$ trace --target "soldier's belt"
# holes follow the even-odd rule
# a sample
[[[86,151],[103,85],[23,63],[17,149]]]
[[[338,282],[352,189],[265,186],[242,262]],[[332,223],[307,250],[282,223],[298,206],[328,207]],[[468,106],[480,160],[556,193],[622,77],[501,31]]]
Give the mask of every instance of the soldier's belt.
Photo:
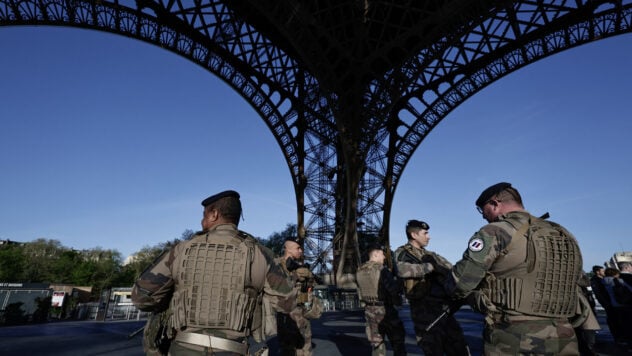
[[[179,332],[176,336],[175,341],[187,343],[205,347],[233,352],[243,355],[247,354],[248,348],[247,344],[223,338],[203,334],[186,332]]]

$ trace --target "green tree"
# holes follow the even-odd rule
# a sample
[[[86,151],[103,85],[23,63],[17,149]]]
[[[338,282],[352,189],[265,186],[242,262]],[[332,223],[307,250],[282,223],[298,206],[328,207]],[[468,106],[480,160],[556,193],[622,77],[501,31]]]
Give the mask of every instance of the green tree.
[[[51,283],[56,282],[59,276],[54,276],[51,267],[65,249],[58,240],[40,238],[24,245],[24,253],[26,261],[23,272],[24,282],[44,282]]]
[[[81,286],[92,286],[92,278],[96,273],[97,268],[95,263],[93,261],[87,260],[82,259],[73,269],[69,271],[70,277],[73,284]]]
[[[50,267],[50,274],[51,282],[69,284],[78,284],[74,277],[73,273],[68,273],[75,270],[79,266],[81,265],[81,256],[78,251],[67,249],[61,251],[58,258],[52,261]]]
[[[23,273],[26,262],[26,258],[23,252],[23,246],[15,244],[8,244],[0,247],[0,281],[7,282],[19,282],[23,280]]]
[[[93,295],[97,295],[102,291],[111,287],[115,287],[114,282],[117,278],[121,270],[122,260],[120,252],[113,250],[104,250],[100,248],[91,250],[91,257],[88,261],[94,264],[90,284],[89,285],[93,286]]]
[[[283,252],[283,247],[285,242],[287,238],[291,238],[297,236],[297,225],[295,224],[288,223],[283,231],[279,232],[275,232],[270,235],[267,239],[257,238],[260,243],[269,248],[273,251],[275,255],[280,256]]]
[[[141,273],[154,263],[157,258],[170,248],[164,243],[153,246],[145,246],[139,251],[134,254],[130,262],[122,267],[120,285],[131,285],[139,277]]]
[[[0,246],[0,281],[7,282],[53,283],[72,284],[82,286],[91,286],[93,290],[93,295],[96,299],[103,290],[115,287],[132,285],[141,273],[156,260],[158,256],[183,240],[189,240],[196,234],[193,230],[185,229],[180,237],[151,247],[147,246],[137,253],[130,264],[123,265],[121,255],[117,250],[105,249],[99,247],[80,251],[65,247],[57,240],[40,238],[26,244],[9,244]]]
[[[189,229],[185,229],[182,234],[181,236],[181,240],[190,240],[195,234],[195,232],[193,230]]]
[[[133,284],[140,274],[153,264],[162,254],[167,252],[175,245],[182,241],[189,240],[196,234],[192,229],[187,229],[182,232],[181,237],[163,243],[159,243],[153,246],[145,246],[139,251],[134,254],[130,262],[122,267],[120,277],[118,281],[119,285],[129,285]]]

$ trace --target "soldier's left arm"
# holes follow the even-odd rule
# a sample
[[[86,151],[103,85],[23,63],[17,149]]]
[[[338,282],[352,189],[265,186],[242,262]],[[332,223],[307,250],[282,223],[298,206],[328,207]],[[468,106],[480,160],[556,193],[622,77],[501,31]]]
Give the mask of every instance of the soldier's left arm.
[[[403,278],[423,278],[426,274],[431,273],[434,269],[431,263],[421,263],[421,261],[413,261],[411,256],[407,256],[407,252],[404,248],[399,248],[395,253],[395,260],[397,268],[398,277]]]
[[[433,254],[438,265],[445,268],[450,269],[453,267],[451,263],[452,262],[450,262],[442,256],[436,253],[433,253]]]
[[[142,273],[133,286],[131,298],[135,306],[141,310],[159,312],[167,309],[170,300],[173,293],[175,283],[172,276],[171,267],[175,254],[176,246],[168,252],[164,254],[151,266]]]
[[[263,291],[269,298],[270,304],[275,311],[289,314],[296,304],[296,289],[291,285],[282,269],[274,260],[273,253],[268,249],[260,245],[257,245],[254,262],[252,269],[254,271],[265,271]]]
[[[457,298],[465,298],[472,291],[477,288],[498,256],[499,246],[499,234],[507,234],[503,230],[496,226],[488,224],[472,236],[468,243],[468,247],[463,254],[462,259],[455,264],[446,281],[445,288],[447,292]]]

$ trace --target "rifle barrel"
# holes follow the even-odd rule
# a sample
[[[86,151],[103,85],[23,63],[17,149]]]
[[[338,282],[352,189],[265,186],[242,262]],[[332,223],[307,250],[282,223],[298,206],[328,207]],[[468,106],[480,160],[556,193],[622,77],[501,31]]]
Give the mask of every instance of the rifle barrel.
[[[443,312],[434,320],[425,328],[425,332],[427,332],[431,330],[436,324],[444,318],[450,314],[449,310],[447,310]]]

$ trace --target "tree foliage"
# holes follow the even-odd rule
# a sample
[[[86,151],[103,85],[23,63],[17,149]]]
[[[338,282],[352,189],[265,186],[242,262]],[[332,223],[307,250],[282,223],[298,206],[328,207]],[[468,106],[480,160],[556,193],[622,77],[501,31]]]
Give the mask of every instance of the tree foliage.
[[[180,237],[169,241],[158,243],[152,246],[144,246],[125,264],[119,251],[110,249],[104,249],[100,247],[84,250],[78,250],[63,246],[58,240],[41,238],[27,243],[9,243],[0,245],[0,282],[29,283],[71,284],[79,286],[91,286],[95,301],[100,295],[101,291],[109,288],[131,286],[141,273],[155,262],[157,258],[181,241],[190,240],[195,234],[194,230],[186,229]],[[296,225],[288,224],[284,231],[272,234],[268,239],[258,239],[265,245],[271,248],[277,254],[281,254],[285,237],[296,236]]]
[[[284,230],[280,232],[275,232],[266,239],[258,238],[257,239],[260,243],[269,248],[273,251],[276,256],[283,254],[283,249],[284,243],[287,238],[292,238],[297,236],[297,224],[287,224]]]
[[[25,257],[23,253],[23,249],[18,245],[13,245],[3,245],[0,249],[0,281],[9,282],[17,282],[22,281],[25,261]]]

